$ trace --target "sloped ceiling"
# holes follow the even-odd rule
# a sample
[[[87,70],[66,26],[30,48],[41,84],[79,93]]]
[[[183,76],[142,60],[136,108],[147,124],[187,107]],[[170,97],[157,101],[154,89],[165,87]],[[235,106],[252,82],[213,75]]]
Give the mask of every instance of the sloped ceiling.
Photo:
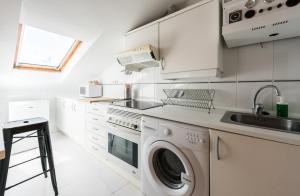
[[[77,84],[88,80],[94,78],[114,63],[114,54],[122,48],[122,35],[126,32],[134,28],[159,17],[165,12],[170,5],[175,4],[183,5],[188,1],[184,0],[22,0],[1,0],[0,11],[0,87],[13,88],[30,88],[48,86],[55,86],[59,84]],[[14,58],[18,24],[19,22],[38,27],[53,32],[69,36],[83,41],[85,45],[81,53],[84,56],[79,56],[72,66],[68,66],[66,70],[62,73],[54,73],[14,70],[12,67]]]

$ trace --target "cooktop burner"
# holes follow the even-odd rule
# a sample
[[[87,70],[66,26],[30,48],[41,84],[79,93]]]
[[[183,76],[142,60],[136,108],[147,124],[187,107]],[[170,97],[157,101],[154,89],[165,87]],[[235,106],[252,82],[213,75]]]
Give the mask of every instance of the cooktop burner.
[[[125,100],[123,101],[118,101],[113,103],[113,105],[124,107],[135,109],[142,110],[150,109],[151,108],[158,107],[163,105],[162,103],[154,102],[143,101],[133,100]]]

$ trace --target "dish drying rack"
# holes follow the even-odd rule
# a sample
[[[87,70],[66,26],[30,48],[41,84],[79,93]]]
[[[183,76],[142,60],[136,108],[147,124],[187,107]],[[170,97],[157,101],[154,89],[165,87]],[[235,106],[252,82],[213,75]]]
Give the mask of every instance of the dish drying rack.
[[[211,109],[214,109],[213,98],[214,100],[215,90],[213,89],[163,89],[163,90],[167,97],[167,99],[163,99],[160,101],[162,101],[164,105],[176,105],[181,106],[198,108],[207,109],[209,114],[211,111]]]

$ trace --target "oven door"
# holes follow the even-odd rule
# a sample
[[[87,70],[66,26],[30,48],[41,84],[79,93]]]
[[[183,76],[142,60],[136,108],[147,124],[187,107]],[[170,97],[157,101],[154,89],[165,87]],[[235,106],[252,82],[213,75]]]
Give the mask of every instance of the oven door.
[[[109,123],[108,123],[108,151],[109,155],[108,160],[113,163],[119,168],[132,175],[139,178],[140,156],[140,132],[139,132],[123,127]]]

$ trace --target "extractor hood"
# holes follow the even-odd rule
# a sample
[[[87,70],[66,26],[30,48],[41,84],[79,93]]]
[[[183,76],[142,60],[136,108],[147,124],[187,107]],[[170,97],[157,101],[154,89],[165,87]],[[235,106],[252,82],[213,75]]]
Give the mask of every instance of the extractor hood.
[[[125,70],[124,71],[128,73],[129,72],[139,72],[143,69],[150,67],[156,67],[160,66],[160,62],[158,59],[154,54],[157,54],[153,51],[157,49],[153,48],[151,45],[146,45],[141,47],[140,47],[129,50],[122,52],[117,55],[117,60],[121,66],[123,66]]]

